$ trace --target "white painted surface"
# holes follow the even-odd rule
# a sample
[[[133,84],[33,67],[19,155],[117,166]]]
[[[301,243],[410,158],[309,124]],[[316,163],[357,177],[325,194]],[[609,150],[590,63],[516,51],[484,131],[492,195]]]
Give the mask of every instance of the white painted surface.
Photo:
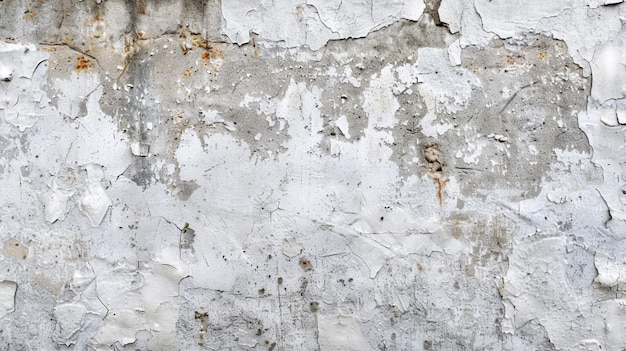
[[[27,9],[21,4],[4,5],[12,20],[1,19],[0,69],[0,233],[3,244],[0,284],[0,345],[7,349],[109,349],[402,350],[504,349],[621,350],[626,344],[625,305],[626,155],[624,147],[626,59],[622,26],[626,13],[623,1],[442,1],[439,7],[420,1],[252,1],[141,3],[78,1],[70,11],[56,0]]]

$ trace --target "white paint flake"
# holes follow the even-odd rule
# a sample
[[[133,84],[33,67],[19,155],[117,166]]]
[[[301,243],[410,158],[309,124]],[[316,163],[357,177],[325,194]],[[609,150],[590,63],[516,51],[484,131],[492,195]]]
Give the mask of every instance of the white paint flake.
[[[140,267],[127,264],[112,267],[103,261],[93,261],[94,270],[97,276],[96,280],[98,297],[107,308],[107,312],[102,324],[91,341],[92,346],[99,350],[109,349],[116,342],[125,345],[135,342],[137,333],[142,330],[146,330],[152,333],[149,345],[150,349],[157,349],[162,350],[175,348],[176,323],[178,319],[178,309],[182,303],[179,294],[179,282],[189,274],[187,264],[181,260],[178,247],[169,246],[162,249],[157,256]]]
[[[50,189],[43,194],[42,194],[40,198],[45,210],[45,217],[46,221],[53,223],[58,220],[63,220],[69,211],[70,209],[69,201],[74,194],[74,192],[59,186],[57,181],[54,178],[51,182]]]
[[[17,283],[13,281],[5,280],[0,280],[0,318],[2,318],[8,314],[14,311],[15,305],[15,296],[17,288]]]
[[[86,216],[87,216],[92,226],[97,227],[102,221],[111,203],[111,202],[102,183],[104,173],[100,165],[93,164],[89,164],[85,166],[87,173],[87,179],[85,188],[81,195],[79,206],[80,211]]]
[[[591,65],[593,76],[593,82],[591,96],[602,104],[611,99],[621,99],[626,97],[626,48],[621,44],[609,44],[598,47],[595,52]]]
[[[302,252],[303,247],[297,242],[295,238],[291,237],[290,237],[283,239],[283,246],[282,251],[284,255],[290,258],[296,257],[298,255]]]

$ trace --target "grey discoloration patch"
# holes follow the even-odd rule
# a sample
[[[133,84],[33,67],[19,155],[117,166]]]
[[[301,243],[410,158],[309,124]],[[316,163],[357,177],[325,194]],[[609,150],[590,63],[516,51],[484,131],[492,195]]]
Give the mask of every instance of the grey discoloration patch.
[[[547,350],[556,350],[555,346],[550,340],[548,334],[543,326],[535,321],[529,321],[516,331],[527,346],[536,349]]]
[[[576,150],[590,154],[589,142],[577,125],[576,113],[584,108],[589,90],[589,81],[582,76],[582,71],[567,55],[567,49],[562,42],[541,36],[535,36],[523,43],[494,40],[490,49],[467,48],[463,52],[463,67],[477,75],[483,85],[481,89],[474,89],[467,108],[456,113],[436,112],[439,121],[453,124],[454,128],[435,139],[422,134],[419,122],[428,110],[418,95],[397,95],[402,107],[396,114],[400,122],[393,132],[395,142],[390,146],[394,151],[392,158],[398,165],[402,175],[421,174],[429,169],[428,162],[425,168],[415,168],[415,157],[421,158],[417,141],[426,148],[436,141],[439,145],[439,153],[447,165],[448,175],[459,179],[462,191],[469,196],[483,195],[496,188],[517,189],[528,197],[534,197],[540,189],[540,182],[555,159],[553,152],[542,152],[538,150]],[[486,144],[474,162],[466,163],[458,152],[477,142]],[[502,177],[505,169],[511,176]],[[510,80],[502,79],[503,75],[510,75]],[[546,97],[539,100],[536,96]]]
[[[426,6],[426,8],[424,12],[431,16],[431,17],[436,25],[442,25],[442,22],[440,21],[439,14],[439,8],[441,4],[442,0],[425,0],[424,2]]]
[[[444,29],[432,29],[428,22],[423,22],[392,26],[389,30],[397,33],[393,36],[375,33],[361,41],[350,41],[351,45],[347,51],[344,45],[330,44],[318,60],[304,64],[289,54],[277,49],[268,49],[247,45],[241,49],[216,43],[209,43],[218,55],[217,59],[203,60],[204,50],[196,48],[186,49],[189,42],[189,31],[183,28],[175,35],[171,34],[135,43],[131,48],[132,55],[119,78],[115,81],[116,91],[105,85],[105,93],[99,104],[105,112],[118,116],[118,126],[133,140],[150,143],[151,156],[144,160],[136,160],[126,172],[126,176],[145,188],[154,181],[167,183],[170,191],[181,199],[186,199],[195,188],[187,186],[180,180],[177,167],[173,175],[155,167],[160,159],[169,164],[178,164],[173,155],[185,130],[193,129],[204,145],[203,137],[216,133],[225,133],[245,142],[249,147],[253,156],[264,158],[286,151],[283,145],[288,138],[289,122],[277,120],[275,105],[282,99],[291,80],[307,82],[307,89],[321,88],[323,102],[318,107],[326,124],[325,135],[329,138],[346,138],[337,128],[332,126],[339,116],[345,116],[350,128],[350,140],[359,140],[369,120],[362,108],[361,92],[371,77],[389,63],[382,59],[381,52],[393,48],[408,55],[414,51],[411,45],[429,45],[444,46],[449,36]],[[328,76],[329,69],[336,70],[338,77]],[[416,111],[407,111],[408,119],[414,118]],[[192,109],[178,107],[183,103],[192,105]],[[413,133],[414,124],[407,124],[406,129]],[[398,64],[408,61],[400,55]],[[326,83],[320,87],[318,82],[323,77]],[[410,102],[409,109],[421,104]],[[149,122],[152,129],[145,128]],[[343,57],[339,62],[335,57]]]
[[[319,311],[319,302],[315,301],[313,301],[309,303],[309,305],[310,311],[315,313]]]
[[[576,113],[585,108],[586,97],[589,93],[589,81],[582,77],[582,71],[567,55],[562,42],[539,36],[526,45],[508,42],[494,41],[490,50],[470,49],[463,53],[464,66],[476,72],[483,83],[485,99],[482,104],[480,98],[473,99],[468,110],[454,117],[459,125],[469,123],[483,135],[495,134],[504,136],[510,141],[503,146],[501,141],[491,139],[477,165],[468,164],[459,166],[488,171],[469,171],[461,173],[466,193],[475,193],[475,189],[489,189],[490,185],[525,191],[530,198],[538,193],[541,179],[555,158],[553,152],[539,152],[530,156],[528,147],[533,146],[538,150],[576,150],[587,153],[591,151],[586,137],[577,125]],[[502,171],[489,169],[487,162],[491,159],[499,160],[501,169],[506,169],[511,177],[501,177]],[[504,74],[515,77],[511,86],[489,83]],[[509,97],[502,98],[504,88],[510,89]],[[562,120],[563,127],[558,126],[557,120]],[[494,107],[485,109],[486,103]],[[543,99],[533,98],[541,95]],[[481,185],[476,184],[479,178]]]
[[[572,245],[572,247],[567,254],[567,267],[566,274],[569,284],[576,288],[585,288],[590,286],[593,282],[597,275],[596,267],[594,265],[594,255],[578,245]]]
[[[175,183],[176,187],[173,191],[173,193],[179,200],[184,201],[188,200],[195,190],[199,188],[198,184],[194,181],[182,181]]]
[[[495,188],[517,189],[528,197],[534,197],[540,189],[540,182],[555,159],[553,152],[532,152],[531,146],[536,150],[576,150],[586,153],[591,153],[587,139],[577,125],[576,113],[585,108],[590,86],[589,81],[582,77],[582,69],[574,64],[562,42],[538,35],[527,43],[509,42],[494,40],[489,50],[469,48],[463,51],[463,66],[476,74],[483,84],[483,92],[476,91],[467,109],[453,116],[445,116],[457,125],[444,147],[453,153],[471,141],[464,140],[466,135],[478,133],[486,145],[476,163],[466,163],[457,158],[453,166],[457,170],[456,174],[466,195],[478,195]],[[491,166],[494,160],[499,166]],[[509,175],[503,178],[503,170]],[[501,78],[508,75],[510,80]]]
[[[189,249],[193,250],[193,245],[195,238],[196,235],[194,230],[190,228],[186,225],[182,230],[181,232],[180,247],[181,250],[189,250]]]

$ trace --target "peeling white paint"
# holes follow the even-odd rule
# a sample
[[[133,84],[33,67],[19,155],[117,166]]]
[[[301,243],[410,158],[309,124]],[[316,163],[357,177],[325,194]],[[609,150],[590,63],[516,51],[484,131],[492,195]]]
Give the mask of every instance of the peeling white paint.
[[[526,3],[444,0],[439,4],[421,2],[291,1],[169,2],[112,2],[74,3],[71,11],[60,3],[6,5],[9,20],[0,19],[0,32],[20,40],[0,40],[0,216],[5,274],[0,286],[0,348],[108,350],[117,347],[156,350],[182,349],[329,350],[413,349],[618,350],[625,344],[623,280],[626,275],[622,241],[626,217],[626,156],[623,152],[626,103],[622,22],[626,17],[623,1],[570,0]],[[43,320],[35,318],[43,309],[51,314]]]
[[[107,211],[111,205],[111,200],[108,196],[102,184],[102,180],[104,173],[99,165],[93,164],[89,164],[85,166],[87,174],[86,186],[81,196],[79,204],[79,208],[82,213],[87,216],[92,226],[98,226],[102,221]]]
[[[284,255],[290,258],[296,257],[298,255],[302,252],[303,247],[297,242],[295,238],[291,237],[289,237],[284,239],[283,243],[283,247],[282,251]]]
[[[46,70],[47,53],[37,50],[34,45],[24,45],[20,43],[10,43],[0,42],[0,67],[2,67],[2,78],[0,82],[0,111],[3,111],[3,116],[6,121],[17,127],[22,131],[33,126],[44,115],[48,100],[41,87]]]
[[[601,103],[604,103],[611,99],[617,100],[626,97],[626,49],[621,45],[612,45],[608,44],[597,48],[594,53],[594,57],[591,64],[593,74],[592,97]]]
[[[136,333],[145,329],[153,334],[149,344],[151,349],[166,349],[174,346],[175,325],[177,318],[175,312],[181,304],[178,288],[180,282],[188,273],[187,265],[180,260],[178,248],[166,247],[149,263],[142,267],[134,267],[130,265],[111,267],[104,262],[96,261],[92,262],[96,276],[97,297],[106,308],[107,312],[102,324],[91,342],[96,349],[107,349],[116,342],[126,345],[134,342]]]
[[[59,187],[57,180],[53,179],[49,190],[42,194],[40,198],[44,207],[46,221],[53,223],[58,220],[63,220],[69,211],[70,210],[69,201],[74,194],[74,192],[70,190]]]
[[[374,1],[370,3],[365,3],[357,1],[342,1],[326,2],[312,1],[304,2],[288,0],[273,2],[259,0],[254,2],[246,1],[230,1],[222,5],[222,14],[224,18],[223,31],[229,37],[231,41],[240,45],[251,41],[250,33],[256,33],[262,41],[277,42],[283,42],[286,47],[307,46],[313,50],[317,50],[324,46],[329,40],[364,37],[370,32],[378,29],[403,19],[417,21],[425,7],[422,1],[385,3],[381,1]]]

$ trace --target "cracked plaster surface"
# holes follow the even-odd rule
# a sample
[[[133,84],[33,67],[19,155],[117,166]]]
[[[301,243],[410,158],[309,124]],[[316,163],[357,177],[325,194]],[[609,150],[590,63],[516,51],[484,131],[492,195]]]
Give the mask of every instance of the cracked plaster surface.
[[[84,1],[72,3],[53,1],[0,1],[0,116],[0,226],[3,270],[0,274],[0,343],[3,349],[184,350],[252,349],[257,350],[528,350],[620,350],[626,347],[623,297],[626,166],[623,159],[625,112],[623,27],[626,6],[620,1],[575,0],[518,2],[441,0],[408,2],[394,1]]]

